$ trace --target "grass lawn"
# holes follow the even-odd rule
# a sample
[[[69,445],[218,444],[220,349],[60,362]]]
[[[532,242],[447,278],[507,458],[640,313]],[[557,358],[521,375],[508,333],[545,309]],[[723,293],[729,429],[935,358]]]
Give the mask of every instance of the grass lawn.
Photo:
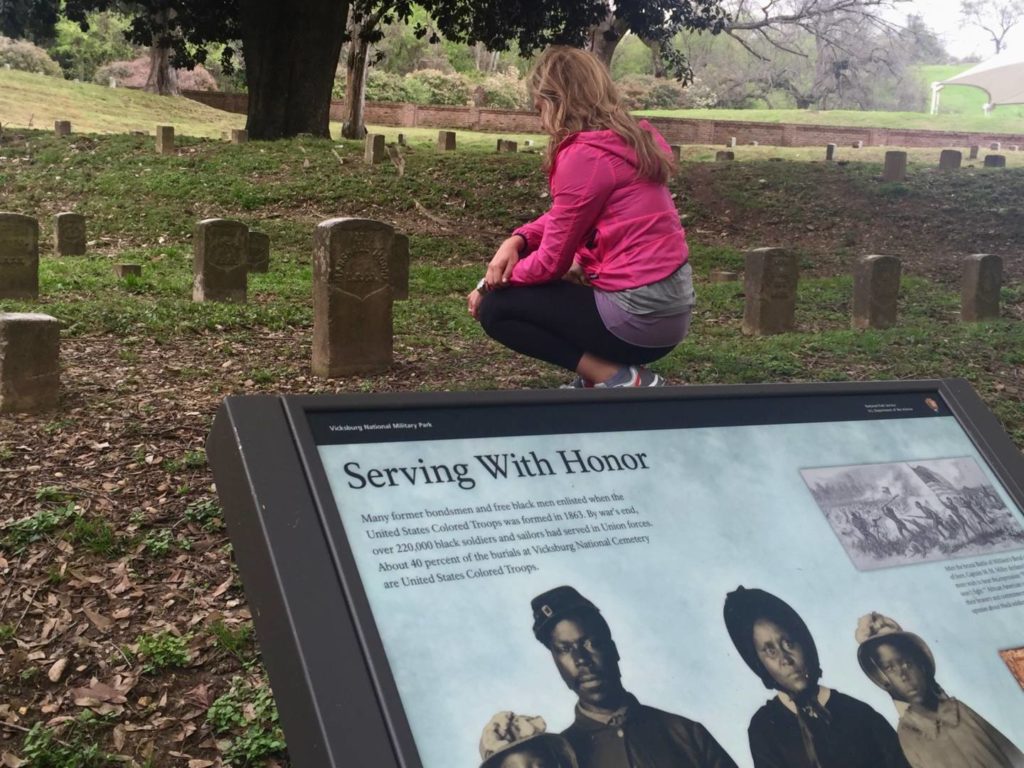
[[[32,127],[51,130],[55,120],[70,119],[74,133],[124,133],[137,130],[155,135],[155,126],[159,124],[174,125],[177,134],[219,138],[224,131],[245,126],[245,116],[220,111],[183,97],[164,97],[140,91],[121,88],[114,89],[89,83],[80,83],[36,74],[0,69],[0,121],[5,129]]]
[[[436,151],[436,130],[402,130],[411,138],[403,178],[390,163],[367,168],[361,143],[308,138],[238,145],[185,135],[173,156],[156,155],[150,138],[126,135],[54,137],[51,131],[5,129],[0,164],[4,209],[38,216],[44,238],[39,303],[0,301],[0,311],[44,311],[62,320],[62,405],[54,413],[0,419],[0,649],[18,670],[0,675],[0,713],[19,727],[0,731],[0,753],[25,756],[28,745],[55,765],[180,766],[286,758],[202,446],[222,397],[235,393],[308,393],[554,387],[569,374],[515,355],[489,341],[465,310],[465,297],[499,240],[515,226],[542,213],[551,204],[538,152],[497,155],[494,135],[459,132],[458,152]],[[699,300],[692,337],[655,367],[674,384],[966,377],[1022,447],[1024,442],[1024,157],[1010,155],[1015,167],[1001,172],[968,167],[956,175],[937,171],[938,150],[913,151],[907,184],[881,183],[881,150],[840,150],[846,165],[822,163],[823,149],[739,148],[737,163],[706,162],[716,148],[691,146],[671,187],[692,246]],[[317,222],[340,214],[387,220],[412,238],[411,296],[395,306],[395,366],[385,374],[323,381],[310,375],[312,235]],[[192,303],[192,231],[196,221],[215,216],[238,219],[271,235],[271,272],[250,277],[247,305]],[[710,269],[742,267],[745,249],[786,245],[802,257],[796,332],[764,339],[741,335],[741,285],[709,283]],[[849,327],[853,260],[868,253],[891,253],[905,260],[899,326],[890,330],[861,332]],[[1002,320],[969,326],[957,320],[960,258],[978,251],[1006,256]],[[88,217],[89,249],[83,258],[51,255],[52,215],[75,209]],[[85,718],[71,691],[95,679],[124,688],[125,704]],[[119,282],[111,267],[124,261],[143,265],[143,277]],[[91,749],[124,756],[90,764],[79,757]],[[47,674],[64,658],[73,660],[56,684]]]

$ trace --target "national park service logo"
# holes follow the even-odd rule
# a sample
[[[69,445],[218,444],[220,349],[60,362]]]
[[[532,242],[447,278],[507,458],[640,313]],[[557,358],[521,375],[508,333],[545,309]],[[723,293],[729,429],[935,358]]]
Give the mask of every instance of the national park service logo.
[[[28,268],[34,266],[37,261],[38,239],[32,228],[19,223],[0,222],[0,267],[6,268],[23,267]]]
[[[210,268],[225,273],[232,272],[244,266],[247,262],[247,252],[244,241],[246,230],[233,227],[213,227],[205,233],[204,256],[204,264],[206,268]]]

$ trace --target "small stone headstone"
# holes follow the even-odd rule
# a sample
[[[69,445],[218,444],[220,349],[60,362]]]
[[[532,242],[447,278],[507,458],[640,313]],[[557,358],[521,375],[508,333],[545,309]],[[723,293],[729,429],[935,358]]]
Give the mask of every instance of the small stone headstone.
[[[438,133],[437,148],[442,151],[454,151],[456,148],[456,132],[443,130]]]
[[[175,134],[173,126],[167,126],[159,125],[156,129],[156,150],[158,154],[167,155],[175,153]]]
[[[940,170],[948,171],[960,169],[962,164],[962,154],[959,150],[946,149],[941,152],[939,166]]]
[[[834,162],[836,158],[837,145],[833,143],[829,143],[826,148],[826,162]]]
[[[137,264],[116,264],[114,267],[114,271],[116,276],[121,279],[129,277],[141,278],[142,274],[142,266]]]
[[[747,335],[764,335],[782,333],[793,329],[795,321],[795,309],[799,270],[799,260],[796,254],[781,248],[761,248],[746,253],[744,286],[745,306],[742,330]]]
[[[716,162],[726,162],[735,160],[735,153],[731,151],[718,151],[716,154]]]
[[[1002,280],[1002,257],[990,254],[975,254],[967,257],[965,261],[961,295],[962,299],[961,318],[965,323],[998,319],[1000,312],[1000,295]]]
[[[994,155],[990,154],[985,157],[984,162],[984,167],[991,168],[1006,168],[1006,157],[1003,155]]]
[[[375,165],[383,162],[387,156],[385,137],[383,134],[367,134],[365,141],[365,151],[364,160],[367,165]]]
[[[738,143],[736,137],[730,137],[726,144],[726,148],[736,148]]]
[[[57,254],[62,256],[85,255],[87,247],[86,224],[85,217],[81,214],[70,212],[58,213],[55,219],[55,247]]]
[[[739,273],[727,270],[712,270],[710,273],[710,282],[714,283],[735,282],[739,280]]]
[[[45,314],[25,313],[0,313],[0,413],[26,412],[33,413],[48,410],[57,406],[60,392],[59,340],[60,323],[54,318]]]
[[[20,299],[34,300],[38,298],[39,288],[39,225],[36,219],[16,213],[0,213],[0,299]]]
[[[749,142],[750,146],[756,147],[759,146],[759,142],[757,140],[753,140]]]
[[[969,159],[974,160],[978,159],[980,150],[980,145],[971,145],[969,152]]]
[[[998,142],[992,142],[989,147],[990,150],[995,151],[1000,151],[1002,147],[1001,142],[996,141]]]
[[[497,144],[497,153],[518,153],[518,144],[516,141],[504,139],[498,139]]]
[[[857,149],[861,149],[864,147],[864,143],[862,140],[858,140],[852,144],[852,148]]]
[[[209,219],[198,222],[194,234],[194,267],[193,302],[217,301],[221,302],[244,303],[247,298],[248,250],[248,228],[240,222],[222,219]]]
[[[410,241],[407,235],[400,233],[395,233],[389,260],[389,279],[394,300],[406,300],[409,296],[410,254]]]
[[[1010,145],[1008,148],[1009,151],[1017,152],[1021,150],[1019,145]]]
[[[269,235],[258,231],[250,230],[248,237],[248,271],[251,273],[267,273],[269,270],[270,252],[270,239]]]
[[[853,327],[860,329],[879,329],[890,328],[896,324],[898,299],[900,287],[901,263],[899,259],[893,256],[871,255],[862,258],[857,262],[854,272]]]
[[[230,132],[230,140],[232,144],[242,144],[248,142],[248,132],[243,129],[232,129]]]
[[[681,162],[682,158],[682,145],[674,144],[670,146],[672,154],[674,160],[677,164]]]
[[[398,145],[403,147],[407,146],[407,136],[403,133],[399,133],[397,136],[397,141]]]
[[[534,146],[534,142],[535,141],[528,139],[523,142],[526,147],[530,147]]]
[[[365,219],[337,218],[320,223],[316,230],[314,244],[313,294],[314,314],[312,370],[315,375],[328,378],[356,374],[380,373],[390,367],[393,357],[393,293],[389,278],[389,263],[394,249],[394,230],[385,223]]]
[[[72,125],[70,121],[66,120],[57,120],[54,124],[54,128],[55,136],[60,137],[66,137],[71,135],[72,129]]]
[[[885,155],[885,161],[883,173],[883,181],[888,182],[901,182],[906,180],[907,174],[907,153],[904,151],[888,151]]]

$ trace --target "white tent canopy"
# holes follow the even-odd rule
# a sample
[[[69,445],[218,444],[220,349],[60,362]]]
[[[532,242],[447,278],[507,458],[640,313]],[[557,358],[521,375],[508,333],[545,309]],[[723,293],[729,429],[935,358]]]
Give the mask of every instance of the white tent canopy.
[[[936,113],[938,108],[939,93],[945,85],[964,85],[980,88],[988,94],[989,102],[986,106],[986,111],[997,105],[1024,104],[1024,50],[1016,51],[1006,50],[989,60],[981,63],[961,74],[940,83],[933,83],[933,93],[932,114]]]

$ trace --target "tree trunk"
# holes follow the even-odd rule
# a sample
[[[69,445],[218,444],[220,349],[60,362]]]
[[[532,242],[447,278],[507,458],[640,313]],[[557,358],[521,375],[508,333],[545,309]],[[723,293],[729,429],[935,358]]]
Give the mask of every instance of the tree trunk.
[[[170,49],[154,44],[150,49],[150,70],[143,90],[165,96],[178,96],[180,92],[178,85],[177,74],[170,61]]]
[[[345,113],[341,132],[342,138],[353,139],[362,139],[365,135],[365,107],[366,81],[368,73],[368,58],[370,45],[363,35],[363,31],[368,31],[375,25],[376,19],[372,14],[358,22],[351,18],[348,27],[348,51],[346,67]]]
[[[160,36],[154,35],[149,54],[150,60],[150,68],[144,90],[165,96],[174,96],[180,93],[178,85],[177,74],[170,61],[171,51],[166,42],[170,35],[169,26],[174,13],[170,10],[164,10],[156,13],[155,17],[156,25],[161,31]]]
[[[306,133],[325,138],[329,137],[331,97],[335,74],[344,37],[348,0],[305,0],[301,3],[289,4],[273,0],[241,0],[240,4],[246,74],[249,96],[247,127],[250,138],[268,140],[284,138]]]
[[[615,16],[614,11],[610,11],[604,21],[597,25],[591,30],[587,47],[594,54],[610,69],[612,58],[617,45],[628,30],[628,25],[623,21]]]

